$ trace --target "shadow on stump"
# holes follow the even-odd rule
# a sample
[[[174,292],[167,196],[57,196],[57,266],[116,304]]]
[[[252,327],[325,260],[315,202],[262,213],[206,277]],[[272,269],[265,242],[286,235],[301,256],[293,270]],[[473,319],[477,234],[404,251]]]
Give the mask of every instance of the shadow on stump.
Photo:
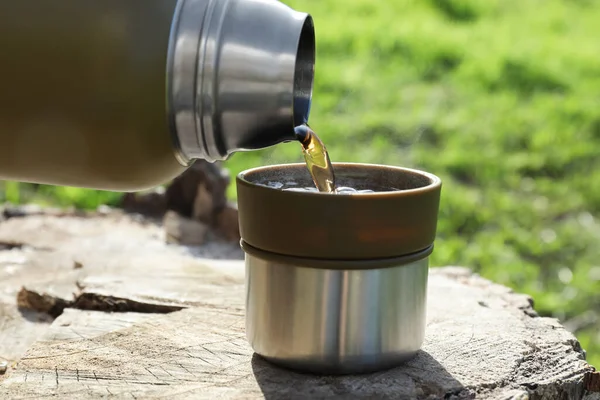
[[[356,398],[385,399],[447,398],[462,391],[464,386],[457,380],[437,361],[428,353],[421,350],[414,359],[399,367],[369,374],[338,376],[322,376],[305,374],[291,371],[273,365],[254,353],[251,361],[253,372],[266,400],[282,399],[325,398],[356,399]]]

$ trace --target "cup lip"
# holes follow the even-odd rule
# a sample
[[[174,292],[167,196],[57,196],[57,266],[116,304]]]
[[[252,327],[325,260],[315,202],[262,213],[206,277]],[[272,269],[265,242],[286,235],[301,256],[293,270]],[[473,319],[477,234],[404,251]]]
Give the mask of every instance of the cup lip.
[[[249,175],[276,169],[282,169],[300,167],[306,168],[306,163],[289,163],[268,165],[251,168],[240,172],[236,178],[238,183],[250,188],[285,193],[289,195],[302,197],[327,196],[361,198],[379,198],[417,195],[434,190],[442,185],[441,179],[437,176],[428,172],[416,169],[383,164],[350,162],[332,162],[333,168],[354,167],[364,167],[367,169],[386,169],[422,176],[430,180],[430,183],[424,186],[416,188],[390,191],[381,191],[369,193],[354,193],[341,196],[335,193],[313,192],[305,191],[307,192],[293,191],[287,192],[271,187],[249,181],[246,177]]]
[[[419,261],[426,258],[431,255],[434,249],[434,243],[423,249],[412,253],[394,257],[363,259],[328,259],[304,257],[280,254],[264,250],[259,249],[249,244],[242,239],[240,245],[245,254],[282,265],[282,266],[332,270],[364,270],[383,269],[393,267],[398,267]]]
[[[391,179],[399,185],[397,190],[390,186],[390,191],[369,193],[333,194],[308,191],[286,191],[265,185],[270,180],[276,181],[281,177],[302,174],[303,181],[309,176],[305,163],[294,163],[257,167],[239,173],[236,180],[238,193],[238,204],[241,238],[250,245],[264,251],[290,256],[338,260],[369,260],[388,257],[392,258],[410,254],[423,250],[435,241],[442,181],[436,175],[414,169],[377,164],[355,163],[333,163],[334,168],[342,172],[337,176],[348,176],[366,183],[373,179]]]

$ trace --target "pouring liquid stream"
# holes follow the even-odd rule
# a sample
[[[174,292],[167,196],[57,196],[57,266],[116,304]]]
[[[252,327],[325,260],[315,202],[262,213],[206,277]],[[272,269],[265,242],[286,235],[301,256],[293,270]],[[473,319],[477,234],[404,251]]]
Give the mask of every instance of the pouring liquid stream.
[[[296,136],[302,145],[302,149],[305,161],[310,174],[315,185],[320,192],[331,193],[337,193],[334,171],[327,151],[325,146],[317,135],[307,124],[296,126],[295,130]]]

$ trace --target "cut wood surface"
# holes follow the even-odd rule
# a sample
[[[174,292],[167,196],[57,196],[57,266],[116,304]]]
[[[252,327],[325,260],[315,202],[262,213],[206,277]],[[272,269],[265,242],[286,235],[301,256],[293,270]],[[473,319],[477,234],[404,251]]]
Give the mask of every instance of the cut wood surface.
[[[495,399],[598,399],[599,377],[588,364],[576,339],[555,320],[537,316],[529,299],[459,268],[435,268],[430,271],[427,333],[423,349],[415,359],[398,368],[367,375],[339,377],[304,375],[274,367],[253,354],[244,337],[244,268],[242,260],[212,260],[198,256],[213,250],[167,245],[161,227],[122,214],[88,217],[50,216],[42,215],[14,218],[0,224],[0,243],[12,243],[0,256],[13,257],[11,263],[0,263],[3,293],[0,302],[18,324],[9,325],[0,313],[0,334],[3,342],[22,338],[19,351],[10,353],[11,344],[0,343],[0,357],[20,362],[10,367],[0,384],[0,398],[165,398],[180,399],[247,398],[288,399],[301,398],[453,399],[472,398]],[[58,306],[60,314],[55,320],[35,309],[56,310]],[[38,323],[24,316],[33,313],[47,322]],[[15,332],[22,328],[27,333],[20,336],[5,331]],[[22,309],[16,308],[17,293]]]
[[[230,270],[231,261],[210,259],[210,269],[202,256],[223,254],[239,258],[243,255],[236,244],[217,242],[195,248],[166,245],[163,227],[151,222],[117,212],[95,213],[90,216],[78,216],[55,212],[26,211],[31,215],[14,217],[0,223],[0,363],[4,360],[12,364],[17,361],[35,340],[47,330],[53,314],[59,315],[65,306],[75,306],[81,308],[123,311],[167,312],[189,306],[194,301],[205,301],[197,296],[205,285],[231,283]],[[206,301],[227,301],[227,298],[210,298]],[[196,286],[191,286],[188,279],[196,279]],[[149,297],[147,287],[153,288]],[[244,279],[238,275],[236,283]]]

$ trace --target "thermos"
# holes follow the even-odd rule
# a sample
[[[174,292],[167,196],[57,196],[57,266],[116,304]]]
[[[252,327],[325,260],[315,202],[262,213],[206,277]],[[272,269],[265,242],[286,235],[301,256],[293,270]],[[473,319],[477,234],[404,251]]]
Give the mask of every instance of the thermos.
[[[306,121],[309,115],[315,63],[315,41],[313,23],[310,15],[296,11],[275,0],[38,0],[0,1],[0,179],[121,191],[136,191],[159,185],[178,175],[196,159],[211,161],[226,160],[233,152],[255,150],[294,139],[294,127]]]

